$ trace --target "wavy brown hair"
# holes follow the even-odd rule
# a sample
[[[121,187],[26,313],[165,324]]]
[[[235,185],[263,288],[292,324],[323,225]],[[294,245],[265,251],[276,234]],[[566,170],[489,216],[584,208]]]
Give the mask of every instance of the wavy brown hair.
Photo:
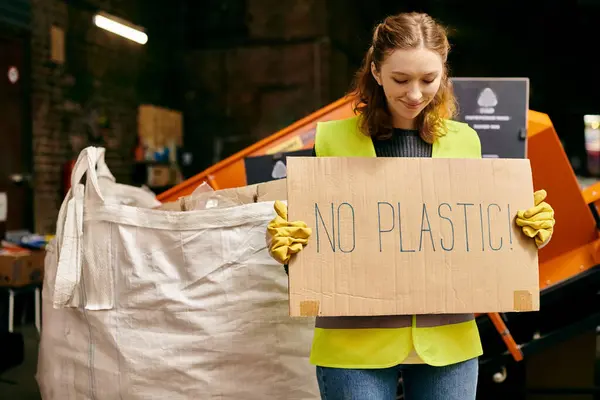
[[[436,95],[417,118],[417,127],[423,140],[429,143],[433,143],[437,137],[444,135],[446,131],[443,120],[454,117],[457,107],[451,84],[448,78],[447,58],[450,48],[445,28],[428,15],[421,13],[404,13],[388,17],[374,28],[372,43],[365,57],[363,64],[357,73],[351,94],[355,99],[354,112],[363,116],[360,120],[360,127],[363,133],[378,139],[385,139],[391,136],[393,128],[392,117],[388,108],[383,88],[378,84],[371,72],[371,63],[373,63],[378,71],[388,54],[398,49],[406,49],[425,48],[435,52],[441,56],[444,66],[440,87]]]

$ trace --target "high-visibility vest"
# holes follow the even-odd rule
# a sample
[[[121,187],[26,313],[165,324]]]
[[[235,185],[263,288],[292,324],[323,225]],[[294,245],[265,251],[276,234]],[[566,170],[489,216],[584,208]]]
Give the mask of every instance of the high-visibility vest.
[[[325,367],[360,369],[386,368],[400,364],[406,359],[413,349],[423,362],[435,366],[445,366],[480,356],[483,352],[476,321],[473,314],[445,314],[443,315],[420,315],[361,317],[317,317],[310,359],[312,364]],[[371,138],[360,131],[357,116],[348,119],[318,123],[315,140],[315,152],[318,157],[376,157],[375,149]],[[481,146],[477,133],[466,124],[449,120],[445,120],[446,132],[433,143],[432,158],[481,158]]]

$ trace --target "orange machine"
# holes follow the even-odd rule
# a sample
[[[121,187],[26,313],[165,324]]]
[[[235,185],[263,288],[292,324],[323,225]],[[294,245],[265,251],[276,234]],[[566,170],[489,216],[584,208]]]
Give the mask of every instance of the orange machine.
[[[596,207],[589,207],[588,204],[600,204],[600,185],[587,190],[582,194],[576,178],[548,115],[530,110],[528,114],[528,156],[532,166],[534,186],[537,189],[546,189],[548,193],[547,201],[555,208],[556,227],[551,243],[540,251],[540,286],[542,294],[592,270],[597,272],[598,256],[600,243],[595,215]],[[353,114],[351,98],[343,98],[333,103],[263,140],[226,159],[159,196],[160,201],[172,201],[189,194],[201,183],[206,182],[216,190],[247,185],[244,163],[246,157],[310,148],[314,142],[314,130],[317,122],[348,117]],[[505,315],[489,314],[489,321],[502,339],[506,350],[504,354],[517,362],[523,359],[523,341],[530,341],[531,337],[518,341],[514,339],[506,324],[510,320]]]
[[[209,168],[203,172],[189,179],[161,194],[158,198],[163,202],[176,200],[178,198],[192,193],[195,188],[205,181],[215,190],[245,186],[246,182],[244,159],[249,157],[303,149],[312,148],[314,141],[314,132],[317,122],[345,118],[353,115],[351,100],[347,98],[342,98],[282,130],[235,154]]]

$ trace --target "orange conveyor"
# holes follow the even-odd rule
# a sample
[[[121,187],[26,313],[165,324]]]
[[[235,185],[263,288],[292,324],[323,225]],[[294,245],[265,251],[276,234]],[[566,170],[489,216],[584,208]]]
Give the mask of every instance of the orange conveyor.
[[[600,184],[594,186],[582,191],[550,119],[546,114],[529,110],[528,115],[528,138],[527,155],[531,163],[535,190],[545,188],[548,193],[547,201],[555,208],[556,227],[551,243],[539,251],[540,272],[539,279],[541,290],[557,284],[595,267],[598,263],[598,256],[600,243],[597,226],[589,204],[600,205]],[[314,142],[314,132],[317,122],[345,118],[353,115],[351,98],[342,98],[284,129],[235,154],[158,196],[162,202],[171,201],[189,194],[201,183],[206,182],[216,190],[244,186],[246,182],[244,159],[248,157],[311,148]],[[515,360],[520,361],[523,357],[519,347],[512,338],[501,317],[497,314],[488,314],[492,322]]]

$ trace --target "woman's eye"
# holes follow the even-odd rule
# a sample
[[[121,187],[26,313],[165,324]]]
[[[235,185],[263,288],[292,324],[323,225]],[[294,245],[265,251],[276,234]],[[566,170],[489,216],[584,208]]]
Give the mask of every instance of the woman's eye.
[[[424,80],[422,81],[426,84],[430,84],[434,82],[434,80]]]
[[[407,83],[407,80],[402,80],[394,79],[395,82],[399,84],[403,84]]]

